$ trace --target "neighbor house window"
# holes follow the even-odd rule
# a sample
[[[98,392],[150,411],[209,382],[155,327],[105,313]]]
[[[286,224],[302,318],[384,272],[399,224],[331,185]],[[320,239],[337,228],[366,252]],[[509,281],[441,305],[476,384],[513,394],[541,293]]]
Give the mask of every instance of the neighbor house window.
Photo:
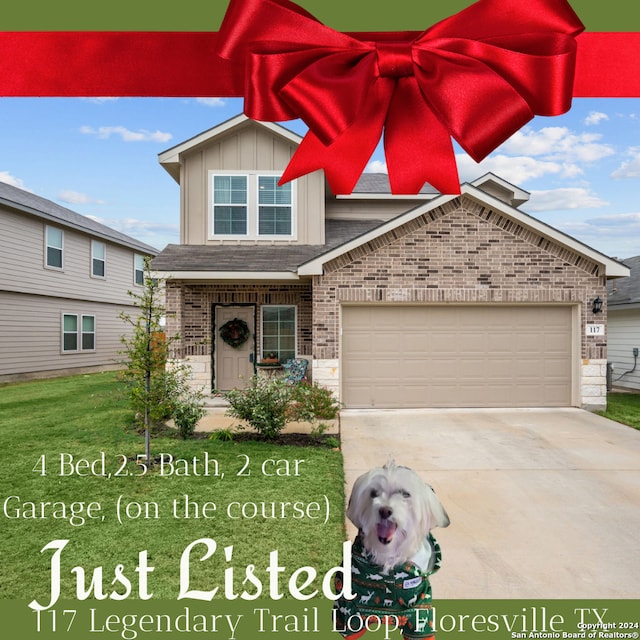
[[[93,240],[91,244],[92,257],[91,272],[91,276],[99,278],[104,278],[106,274],[106,244],[102,242]]]
[[[296,306],[262,306],[261,342],[262,346],[262,357],[266,357],[269,353],[274,352],[282,363],[296,357]]]
[[[135,284],[140,285],[144,285],[145,258],[144,256],[139,254],[135,254],[134,259],[134,280]]]
[[[47,268],[59,269],[63,269],[63,230],[54,227],[46,226],[46,250],[45,263]]]
[[[96,346],[96,322],[95,315],[63,314],[62,321],[62,349],[63,353],[76,353],[82,351],[95,351]]]
[[[63,314],[63,325],[62,348],[63,352],[78,352],[78,316],[74,314]]]
[[[213,180],[213,235],[247,235],[248,223],[248,199],[247,176],[241,175],[214,175]]]
[[[89,315],[83,315],[81,325],[81,349],[84,351],[95,351],[95,316]]]
[[[258,176],[258,235],[287,236],[292,235],[292,195],[291,182],[278,186],[279,176]]]
[[[239,238],[256,239],[263,238],[292,240],[295,236],[295,181],[279,186],[280,175],[251,173],[247,174],[218,174],[212,173],[210,185],[211,191],[211,213],[210,238]]]

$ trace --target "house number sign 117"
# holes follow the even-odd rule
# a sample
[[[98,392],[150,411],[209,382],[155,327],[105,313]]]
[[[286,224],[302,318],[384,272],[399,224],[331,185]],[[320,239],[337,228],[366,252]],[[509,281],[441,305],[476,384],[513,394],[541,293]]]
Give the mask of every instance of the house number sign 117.
[[[605,335],[605,324],[586,324],[586,336],[601,336]]]

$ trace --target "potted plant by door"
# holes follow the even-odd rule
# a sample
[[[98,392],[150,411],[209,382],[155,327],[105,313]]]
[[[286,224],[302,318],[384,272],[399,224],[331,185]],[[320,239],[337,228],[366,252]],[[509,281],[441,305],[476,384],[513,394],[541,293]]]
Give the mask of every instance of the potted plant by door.
[[[279,366],[280,364],[278,356],[276,352],[271,351],[266,353],[258,364],[258,366]]]

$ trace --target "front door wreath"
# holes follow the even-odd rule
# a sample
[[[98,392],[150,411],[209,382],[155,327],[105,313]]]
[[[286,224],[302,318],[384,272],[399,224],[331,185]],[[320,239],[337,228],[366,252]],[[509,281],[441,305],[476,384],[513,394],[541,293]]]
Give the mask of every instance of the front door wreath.
[[[231,346],[231,347],[236,348],[243,344],[249,338],[250,332],[248,325],[244,320],[238,318],[234,318],[223,324],[219,332],[223,341]]]

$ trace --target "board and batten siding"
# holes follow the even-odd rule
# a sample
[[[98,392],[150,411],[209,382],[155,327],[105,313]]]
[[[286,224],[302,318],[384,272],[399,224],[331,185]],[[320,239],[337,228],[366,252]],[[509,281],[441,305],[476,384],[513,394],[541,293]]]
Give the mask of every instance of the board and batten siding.
[[[63,230],[63,270],[45,268],[45,230],[48,223],[38,218],[6,210],[0,208],[0,223],[2,231],[0,258],[0,291],[11,291],[30,294],[82,299],[129,305],[132,301],[127,292],[138,288],[134,283],[134,250],[97,238],[106,245],[106,278],[91,277],[91,236],[54,223],[48,225]]]
[[[218,244],[226,240],[210,239],[210,225],[211,197],[209,183],[211,172],[283,172],[296,149],[296,145],[278,137],[263,129],[249,124],[187,152],[182,156],[181,179],[181,244]],[[324,244],[324,204],[325,194],[324,177],[321,171],[297,179],[295,211],[297,215],[295,240],[274,238],[231,240],[235,244],[254,244],[258,242],[302,244]]]
[[[619,387],[640,390],[640,356],[637,360],[636,370],[632,372],[634,365],[633,348],[640,348],[640,308],[630,309],[617,309],[609,306],[608,319],[608,361],[614,365],[613,377],[613,387]]]
[[[122,357],[119,353],[122,347],[121,336],[131,330],[119,316],[122,311],[136,314],[134,309],[120,305],[10,292],[0,291],[0,380],[4,377],[60,371],[72,371],[79,369],[108,368],[115,367]],[[62,353],[62,314],[95,315],[95,351]]]

